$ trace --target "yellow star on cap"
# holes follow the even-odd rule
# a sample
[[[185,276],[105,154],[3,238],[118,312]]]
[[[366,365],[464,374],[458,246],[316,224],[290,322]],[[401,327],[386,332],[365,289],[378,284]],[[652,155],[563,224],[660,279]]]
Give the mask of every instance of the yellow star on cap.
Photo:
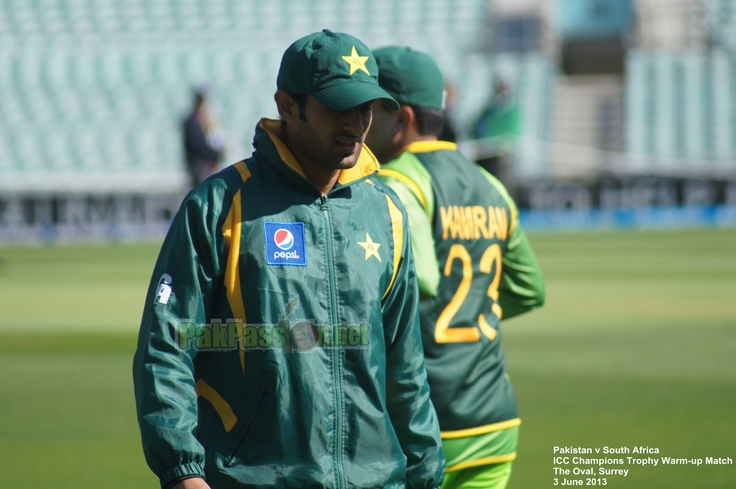
[[[375,256],[379,262],[382,262],[380,255],[378,253],[378,248],[382,245],[379,243],[374,243],[368,233],[366,233],[366,238],[365,242],[357,242],[358,245],[365,249],[365,261],[367,261],[371,256]]]
[[[355,46],[352,46],[352,51],[350,56],[342,56],[342,59],[350,65],[350,76],[359,69],[370,75],[370,74],[365,65],[369,58],[369,56],[359,56]]]

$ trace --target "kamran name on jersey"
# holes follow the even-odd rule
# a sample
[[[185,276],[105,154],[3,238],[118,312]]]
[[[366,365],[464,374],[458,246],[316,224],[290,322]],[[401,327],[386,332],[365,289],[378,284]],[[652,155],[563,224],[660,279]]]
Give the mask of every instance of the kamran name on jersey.
[[[508,211],[504,208],[490,206],[486,207],[482,206],[441,206],[440,214],[443,231],[442,239],[447,239],[448,235],[453,239],[476,240],[482,238],[491,239],[495,238],[506,240],[509,227]]]

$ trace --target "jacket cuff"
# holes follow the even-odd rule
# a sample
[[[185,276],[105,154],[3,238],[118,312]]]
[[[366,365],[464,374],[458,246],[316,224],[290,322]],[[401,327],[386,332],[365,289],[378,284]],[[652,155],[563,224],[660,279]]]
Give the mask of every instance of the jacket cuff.
[[[202,466],[198,463],[193,462],[191,463],[183,464],[179,466],[166,470],[160,477],[161,488],[165,489],[171,487],[174,483],[188,478],[199,477],[204,479],[205,475]]]

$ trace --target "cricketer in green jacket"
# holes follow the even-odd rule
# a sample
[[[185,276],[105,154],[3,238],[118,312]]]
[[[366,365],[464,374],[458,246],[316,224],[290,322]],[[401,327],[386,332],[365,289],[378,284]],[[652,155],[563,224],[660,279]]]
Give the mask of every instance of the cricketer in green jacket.
[[[366,141],[382,164],[379,176],[395,190],[407,209],[422,300],[420,314],[427,369],[433,403],[437,411],[447,460],[446,483],[451,484],[453,472],[509,462],[515,459],[520,420],[512,386],[506,372],[501,340],[500,321],[541,306],[546,296],[542,274],[530,245],[518,221],[516,206],[500,182],[461,154],[454,143],[436,140],[443,123],[443,77],[435,62],[426,54],[401,47],[388,47],[374,51],[380,71],[378,83],[402,105],[399,111],[376,104],[373,123]],[[498,479],[484,479],[483,487],[504,487],[511,469],[507,463]]]
[[[312,122],[325,114],[347,121],[337,141],[327,140],[357,162],[340,170],[332,188],[323,193],[309,178],[305,165],[295,156],[305,148],[286,146],[298,123],[293,111],[288,122],[263,119],[256,129],[253,155],[207,179],[185,198],[162,246],[147,296],[134,365],[135,392],[145,457],[165,488],[200,477],[212,488],[437,488],[443,480],[444,460],[436,415],[429,398],[418,317],[418,292],[405,211],[395,194],[377,178],[378,161],[361,143],[368,125],[349,119],[354,112],[370,125],[370,101],[379,98],[395,103],[376,83],[377,64],[366,46],[352,36],[324,31],[299,40],[284,55],[278,83],[277,105],[296,103],[288,93],[308,94],[303,128],[320,129]],[[290,69],[303,71],[303,78],[283,77]],[[360,144],[343,143],[352,131]]]

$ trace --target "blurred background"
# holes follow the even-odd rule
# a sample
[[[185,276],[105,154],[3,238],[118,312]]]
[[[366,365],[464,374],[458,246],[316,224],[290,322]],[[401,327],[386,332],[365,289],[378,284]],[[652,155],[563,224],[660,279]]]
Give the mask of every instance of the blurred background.
[[[265,2],[237,0],[0,0],[0,242],[160,237],[188,186],[181,123],[191,109],[194,90],[206,90],[211,110],[217,116],[224,145],[219,164],[227,165],[250,156],[253,129],[260,117],[277,117],[272,95],[281,54],[298,37],[323,28],[352,33],[373,48],[389,44],[407,45],[435,56],[447,77],[450,138],[458,141],[468,156],[487,163],[510,188],[529,227],[652,226],[735,223],[736,191],[736,0],[467,0],[272,0]]]
[[[445,136],[508,185],[545,276],[548,300],[541,310],[503,322],[503,343],[523,422],[510,489],[553,488],[553,446],[649,446],[672,458],[736,457],[736,19],[735,0],[0,0],[0,461],[3,489],[159,487],[143,458],[133,399],[131,364],[146,291],[163,235],[192,181],[184,146],[184,121],[193,114],[195,92],[206,94],[206,109],[195,113],[219,168],[249,157],[255,124],[262,117],[277,117],[273,96],[281,54],[294,39],[323,28],[351,33],[373,48],[391,44],[407,45],[434,56],[446,75],[449,122]],[[628,466],[630,475],[608,477],[606,487],[623,489],[736,488],[734,465],[650,467]]]

